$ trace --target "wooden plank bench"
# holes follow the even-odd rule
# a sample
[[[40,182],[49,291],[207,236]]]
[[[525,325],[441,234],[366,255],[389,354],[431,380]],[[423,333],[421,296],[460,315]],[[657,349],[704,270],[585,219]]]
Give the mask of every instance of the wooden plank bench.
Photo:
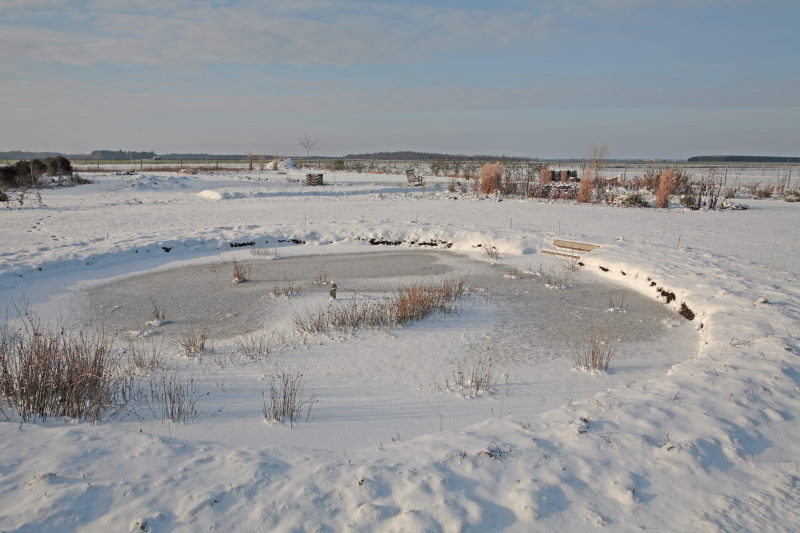
[[[554,239],[553,243],[555,247],[563,249],[561,250],[543,250],[541,252],[550,255],[564,257],[575,260],[578,260],[582,257],[573,252],[590,252],[599,248],[601,246],[595,244],[558,239]],[[569,252],[563,250],[568,250]]]

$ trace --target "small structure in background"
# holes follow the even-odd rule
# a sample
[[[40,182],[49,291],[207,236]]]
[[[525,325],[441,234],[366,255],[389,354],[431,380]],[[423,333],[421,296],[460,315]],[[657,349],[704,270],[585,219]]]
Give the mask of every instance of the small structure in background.
[[[414,169],[406,169],[405,171],[407,178],[409,186],[420,186],[424,187],[425,185],[424,180],[422,176],[416,176]]]
[[[555,182],[561,181],[562,182],[575,182],[579,181],[578,176],[578,170],[550,170],[550,181]]]
[[[306,178],[305,183],[306,186],[324,186],[323,174],[321,173],[316,174],[312,173],[308,173],[310,174],[306,174]]]

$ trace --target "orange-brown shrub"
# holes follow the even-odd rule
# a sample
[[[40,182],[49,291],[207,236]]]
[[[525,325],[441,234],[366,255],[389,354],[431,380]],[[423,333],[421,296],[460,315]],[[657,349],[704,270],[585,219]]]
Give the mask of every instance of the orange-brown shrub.
[[[669,205],[669,200],[675,186],[676,174],[673,170],[665,170],[660,173],[658,180],[658,187],[656,201],[656,208],[667,208]]]
[[[540,182],[543,184],[549,183],[552,181],[551,178],[551,173],[548,165],[545,165],[543,169],[540,172]]]
[[[480,172],[480,191],[484,194],[489,194],[495,192],[500,188],[502,176],[504,171],[503,165],[498,162],[493,163],[487,163],[482,166]]]
[[[569,180],[569,171],[567,170],[561,170],[559,175],[561,183],[562,182],[568,182]]]
[[[589,203],[591,200],[591,192],[594,185],[595,179],[593,178],[591,173],[585,173],[580,182],[579,189],[578,188],[576,199],[578,203]]]

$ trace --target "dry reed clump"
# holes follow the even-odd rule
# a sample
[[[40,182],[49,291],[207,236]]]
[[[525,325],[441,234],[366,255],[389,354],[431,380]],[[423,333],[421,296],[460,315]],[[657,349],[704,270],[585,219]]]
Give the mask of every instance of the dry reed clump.
[[[591,192],[594,186],[595,179],[591,173],[584,173],[584,175],[581,179],[577,193],[576,200],[579,203],[589,203],[591,200]]]
[[[280,162],[281,158],[279,155],[274,155],[272,160],[270,164],[271,170],[275,170],[274,171],[278,170],[278,166]]]
[[[254,158],[252,153],[248,153],[247,156],[247,162],[248,170],[252,171],[253,169],[254,171]]]
[[[294,372],[290,369],[285,370],[278,368],[276,374],[270,378],[269,401],[262,391],[262,411],[266,420],[285,423],[288,419],[291,428],[295,421],[299,419],[305,410],[307,421],[310,417],[315,398],[313,394],[309,399],[303,399],[304,383],[304,374],[302,369]]]
[[[121,371],[118,358],[113,353],[113,339],[102,331],[70,333],[60,328],[47,328],[35,320],[26,318],[20,330],[12,331],[6,324],[0,331],[0,395],[19,416],[22,421],[34,420],[38,417],[44,420],[48,417],[64,417],[99,421],[108,408],[115,404],[115,395],[120,385]]]
[[[663,170],[658,177],[658,186],[656,200],[656,208],[669,208],[670,195],[673,194],[675,187],[677,175],[673,170]]]
[[[541,169],[540,174],[540,183],[545,184],[552,182],[551,173],[548,165],[546,165]]]
[[[481,167],[479,180],[480,186],[480,192],[484,194],[490,194],[498,191],[500,187],[504,168],[502,164],[498,162],[493,163],[486,163]]]
[[[206,346],[209,336],[208,331],[204,329],[198,330],[200,331],[191,330],[184,332],[179,339],[179,346],[186,356],[194,356],[201,355],[206,350]]]
[[[251,269],[249,265],[246,265],[235,260],[234,259],[233,266],[232,283],[242,283],[251,280]]]
[[[354,300],[343,302],[331,302],[328,306],[295,317],[294,322],[296,330],[302,333],[317,333],[330,329],[353,331],[363,327],[399,326],[424,319],[436,312],[447,312],[454,301],[462,296],[466,288],[466,276],[428,285],[417,284],[401,287],[394,296],[381,300],[376,299]]]
[[[577,368],[587,371],[606,371],[615,353],[616,347],[610,336],[602,330],[596,330],[587,336],[583,346],[573,356],[573,360]]]

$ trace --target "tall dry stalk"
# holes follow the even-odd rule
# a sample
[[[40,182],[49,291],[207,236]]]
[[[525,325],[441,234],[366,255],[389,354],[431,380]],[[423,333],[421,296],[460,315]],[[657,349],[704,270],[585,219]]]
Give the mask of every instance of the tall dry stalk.
[[[259,164],[259,169],[260,171],[264,171],[266,167],[266,156],[262,154],[261,156],[260,154],[258,160]]]
[[[247,160],[248,170],[252,171],[253,169],[254,171],[254,161],[253,154],[248,152],[247,156]]]

